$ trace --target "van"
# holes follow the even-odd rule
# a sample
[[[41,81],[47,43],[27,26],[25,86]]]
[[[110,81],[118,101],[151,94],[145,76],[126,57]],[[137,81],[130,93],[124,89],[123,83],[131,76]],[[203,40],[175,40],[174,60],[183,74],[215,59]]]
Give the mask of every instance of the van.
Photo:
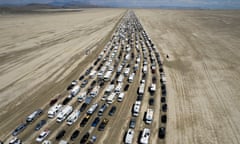
[[[124,97],[124,93],[123,92],[119,94],[118,98],[118,102],[122,102]]]

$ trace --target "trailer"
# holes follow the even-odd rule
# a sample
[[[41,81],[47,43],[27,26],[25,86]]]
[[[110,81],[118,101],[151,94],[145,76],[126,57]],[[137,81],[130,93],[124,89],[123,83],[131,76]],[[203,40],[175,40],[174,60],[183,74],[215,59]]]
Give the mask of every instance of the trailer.
[[[72,114],[68,116],[67,121],[67,125],[71,125],[75,122],[76,122],[80,115],[80,111],[79,110],[75,110]]]
[[[54,106],[50,107],[50,109],[48,111],[48,118],[53,118],[57,115],[60,110],[61,110],[62,106],[61,104],[55,104]]]
[[[81,86],[77,85],[71,90],[71,95],[74,96],[75,96],[79,93],[80,89],[80,87]]]
[[[57,118],[57,122],[61,122],[65,120],[67,116],[71,114],[73,110],[73,107],[69,105],[66,105],[60,112],[59,114],[58,112]]]

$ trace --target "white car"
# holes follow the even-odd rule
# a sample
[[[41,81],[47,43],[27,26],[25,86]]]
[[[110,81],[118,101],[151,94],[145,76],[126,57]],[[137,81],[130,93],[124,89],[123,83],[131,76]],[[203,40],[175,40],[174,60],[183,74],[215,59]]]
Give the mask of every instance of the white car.
[[[14,138],[10,140],[9,144],[21,144],[22,143],[21,140],[16,137],[14,137]]]
[[[48,130],[44,130],[44,131],[40,133],[40,134],[36,139],[37,142],[41,142],[49,135],[50,131]]]

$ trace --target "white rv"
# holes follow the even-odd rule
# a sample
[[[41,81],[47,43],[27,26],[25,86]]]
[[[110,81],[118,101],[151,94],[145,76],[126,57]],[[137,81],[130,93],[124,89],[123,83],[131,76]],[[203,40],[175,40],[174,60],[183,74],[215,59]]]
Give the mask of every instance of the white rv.
[[[121,92],[122,86],[123,83],[118,83],[114,91],[117,95],[118,94]]]
[[[144,129],[141,136],[140,141],[141,144],[148,144],[149,143],[150,133],[150,129],[146,128],[144,128]]]
[[[104,81],[109,81],[111,77],[112,73],[112,71],[107,71],[105,75],[104,76]]]
[[[74,96],[75,96],[79,93],[80,89],[80,87],[81,86],[77,85],[71,90],[71,95]]]
[[[154,113],[153,109],[147,109],[147,111],[145,117],[145,121],[147,124],[151,124],[153,119],[153,113]]]
[[[80,93],[78,97],[78,101],[81,102],[85,100],[87,95],[87,92],[85,91],[81,93]]]
[[[128,129],[127,133],[126,134],[125,140],[125,144],[132,144],[134,136],[134,130],[132,129]]]
[[[156,84],[151,84],[150,89],[151,92],[155,92],[156,90]]]
[[[122,102],[124,97],[124,93],[123,92],[119,94],[118,98],[118,102]]]
[[[96,110],[98,108],[98,104],[96,103],[94,104],[88,109],[87,113],[88,115],[92,115]]]
[[[72,114],[68,116],[67,121],[67,125],[71,125],[75,122],[76,122],[80,115],[80,111],[79,110],[75,110]]]
[[[89,75],[91,79],[95,78],[97,73],[94,69],[92,72],[91,70],[91,73]]]
[[[115,86],[113,85],[115,84],[111,84],[110,86],[109,84],[105,91],[105,93],[111,93],[113,90]]]
[[[61,110],[62,106],[61,104],[57,104],[51,107],[50,108],[48,112],[48,118],[53,118],[57,115],[60,110]]]
[[[95,86],[91,92],[90,93],[91,98],[92,97],[96,97],[98,94],[100,87],[101,86]]]
[[[57,118],[57,122],[61,122],[65,120],[67,116],[71,114],[73,110],[73,107],[68,105],[64,107],[61,111],[61,112],[58,113]]]
[[[115,101],[116,93],[112,92],[108,97],[107,99],[107,103],[110,104],[111,104]]]
[[[140,111],[141,103],[141,101],[136,101],[133,108],[133,116],[138,116]]]
[[[122,73],[118,78],[117,82],[120,83],[122,83],[124,79],[124,77]]]
[[[128,79],[128,82],[132,83],[135,75],[135,73],[131,73]]]
[[[130,69],[131,68],[125,68],[124,71],[124,75],[127,77],[129,75]]]
[[[143,95],[144,94],[145,84],[146,83],[141,83],[138,90],[138,94]]]

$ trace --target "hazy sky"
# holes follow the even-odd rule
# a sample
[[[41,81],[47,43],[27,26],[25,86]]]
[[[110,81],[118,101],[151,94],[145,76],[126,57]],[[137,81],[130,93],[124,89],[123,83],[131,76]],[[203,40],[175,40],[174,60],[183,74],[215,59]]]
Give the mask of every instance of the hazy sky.
[[[125,6],[134,7],[150,7],[155,6],[153,7],[162,6],[173,6],[192,7],[198,7],[217,8],[240,8],[240,0],[0,0],[0,4],[7,4],[5,3],[12,4],[17,4],[36,3],[41,3],[60,2],[78,1],[83,2],[88,2],[92,4],[101,5],[116,6],[120,6],[127,7]]]

